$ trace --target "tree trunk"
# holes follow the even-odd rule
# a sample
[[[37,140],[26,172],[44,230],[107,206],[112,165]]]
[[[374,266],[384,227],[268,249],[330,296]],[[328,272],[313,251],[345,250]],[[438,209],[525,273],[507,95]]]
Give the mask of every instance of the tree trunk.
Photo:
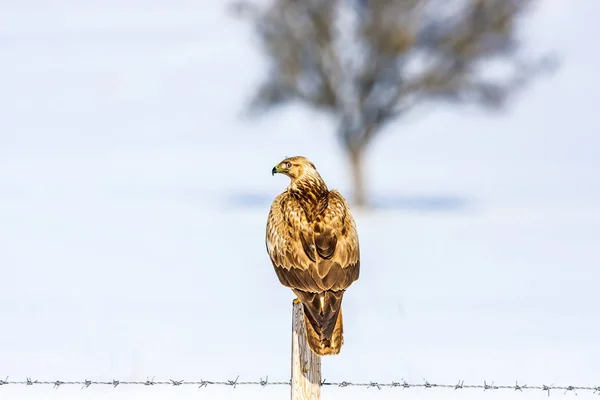
[[[348,147],[348,152],[352,179],[353,193],[353,201],[355,207],[362,208],[366,208],[368,204],[367,200],[364,176],[364,161],[365,145],[360,145],[356,146]]]

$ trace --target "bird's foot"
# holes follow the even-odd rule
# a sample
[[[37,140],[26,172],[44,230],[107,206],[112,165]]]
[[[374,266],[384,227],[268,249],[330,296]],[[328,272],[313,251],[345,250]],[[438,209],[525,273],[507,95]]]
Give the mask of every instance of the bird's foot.
[[[293,301],[294,306],[295,305],[300,303],[300,300],[297,298],[296,297]]]

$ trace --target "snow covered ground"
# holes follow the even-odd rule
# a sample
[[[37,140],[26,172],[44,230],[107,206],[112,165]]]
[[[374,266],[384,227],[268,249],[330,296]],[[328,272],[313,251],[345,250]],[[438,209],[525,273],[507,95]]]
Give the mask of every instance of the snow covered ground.
[[[289,379],[291,292],[279,285],[264,248],[264,230],[269,203],[287,184],[285,177],[271,177],[270,168],[286,155],[304,154],[313,160],[330,186],[349,194],[345,163],[325,118],[293,106],[256,122],[240,118],[245,101],[263,74],[262,61],[245,24],[231,18],[220,1],[28,1],[2,1],[0,8],[0,378],[51,380],[169,380],[228,380]],[[564,61],[557,74],[533,84],[505,115],[492,116],[465,109],[443,109],[393,126],[372,147],[368,167],[370,193],[380,207],[371,214],[356,213],[361,243],[362,274],[344,299],[345,344],[341,356],[323,359],[323,376],[329,381],[396,381],[479,384],[486,380],[497,384],[600,385],[600,292],[600,138],[597,114],[600,55],[589,50],[597,43],[599,2],[548,0],[529,26],[530,46],[536,50],[557,49]],[[38,386],[0,386],[1,399],[260,398],[288,398],[289,387],[122,387]],[[521,393],[409,389],[323,388],[323,399],[453,398],[494,399],[547,397],[543,391]]]

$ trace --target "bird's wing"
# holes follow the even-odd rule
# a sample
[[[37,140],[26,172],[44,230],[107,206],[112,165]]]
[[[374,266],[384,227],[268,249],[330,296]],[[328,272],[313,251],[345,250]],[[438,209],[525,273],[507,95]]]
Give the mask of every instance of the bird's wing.
[[[320,280],[320,286],[328,290],[342,290],[348,287],[354,281],[358,279],[360,270],[360,253],[358,236],[355,223],[345,199],[337,190],[330,190],[328,198],[328,205],[316,220],[313,228],[314,232],[314,243],[320,259],[317,264],[317,273]]]
[[[302,243],[307,243],[306,238],[310,236],[311,228],[303,210],[296,200],[285,191],[274,199],[267,219],[266,240],[267,251],[280,281],[282,285],[310,292],[316,292],[321,291],[319,284],[315,281],[313,272],[315,265],[307,254]]]

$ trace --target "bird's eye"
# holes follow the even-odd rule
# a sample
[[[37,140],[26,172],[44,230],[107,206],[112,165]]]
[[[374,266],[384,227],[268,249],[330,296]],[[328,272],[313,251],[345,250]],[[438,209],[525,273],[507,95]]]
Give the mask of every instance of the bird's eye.
[[[292,164],[290,162],[286,162],[286,168],[289,168],[287,169],[291,168]]]

